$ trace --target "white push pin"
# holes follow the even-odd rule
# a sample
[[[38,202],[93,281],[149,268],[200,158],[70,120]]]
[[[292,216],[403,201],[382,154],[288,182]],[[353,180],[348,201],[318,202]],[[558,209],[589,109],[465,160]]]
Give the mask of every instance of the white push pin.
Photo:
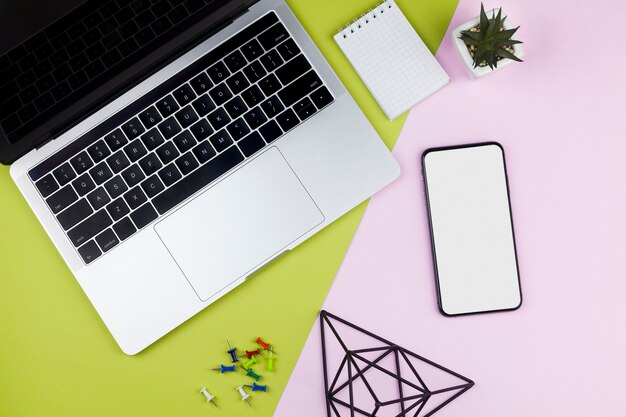
[[[240,393],[240,394],[242,397],[242,401],[246,401],[251,408],[253,408],[252,407],[248,399],[250,396],[250,394],[247,394],[244,389],[242,384],[235,389]]]
[[[207,402],[211,402],[216,408],[220,408],[219,407],[213,399],[215,398],[215,396],[210,394],[207,390],[206,387],[203,387],[200,392],[206,397],[207,401]]]

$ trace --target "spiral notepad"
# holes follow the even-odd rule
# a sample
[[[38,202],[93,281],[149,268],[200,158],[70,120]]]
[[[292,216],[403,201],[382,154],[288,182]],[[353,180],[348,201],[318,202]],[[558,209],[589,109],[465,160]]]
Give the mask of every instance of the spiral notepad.
[[[367,87],[391,121],[414,106],[421,101],[449,83],[449,78],[393,0],[386,0],[338,32],[334,38]]]

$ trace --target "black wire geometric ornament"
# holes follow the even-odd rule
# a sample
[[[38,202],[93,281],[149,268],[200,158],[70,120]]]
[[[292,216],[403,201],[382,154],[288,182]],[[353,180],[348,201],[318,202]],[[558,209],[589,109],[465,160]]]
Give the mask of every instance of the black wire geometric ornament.
[[[360,415],[381,417],[386,416],[401,417],[405,416],[422,417],[429,417],[471,388],[475,382],[463,376],[340,318],[322,309],[320,316],[324,379],[328,417],[339,417]]]

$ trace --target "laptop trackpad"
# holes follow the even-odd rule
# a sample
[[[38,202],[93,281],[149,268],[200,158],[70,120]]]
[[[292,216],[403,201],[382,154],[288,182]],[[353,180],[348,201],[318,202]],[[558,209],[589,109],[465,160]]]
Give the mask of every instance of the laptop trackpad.
[[[322,222],[324,217],[282,155],[276,148],[271,148],[247,165],[192,200],[155,226],[157,233],[202,301],[207,301],[238,279],[281,252],[293,242]]]

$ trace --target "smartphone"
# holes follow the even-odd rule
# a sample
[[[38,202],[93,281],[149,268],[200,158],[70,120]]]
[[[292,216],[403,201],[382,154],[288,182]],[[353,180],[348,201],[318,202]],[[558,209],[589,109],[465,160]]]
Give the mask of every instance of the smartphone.
[[[422,154],[422,169],[429,220],[433,260],[439,308],[444,315],[450,316],[501,311],[514,310],[521,306],[522,298],[505,160],[504,149],[498,142],[489,142],[428,149]]]

